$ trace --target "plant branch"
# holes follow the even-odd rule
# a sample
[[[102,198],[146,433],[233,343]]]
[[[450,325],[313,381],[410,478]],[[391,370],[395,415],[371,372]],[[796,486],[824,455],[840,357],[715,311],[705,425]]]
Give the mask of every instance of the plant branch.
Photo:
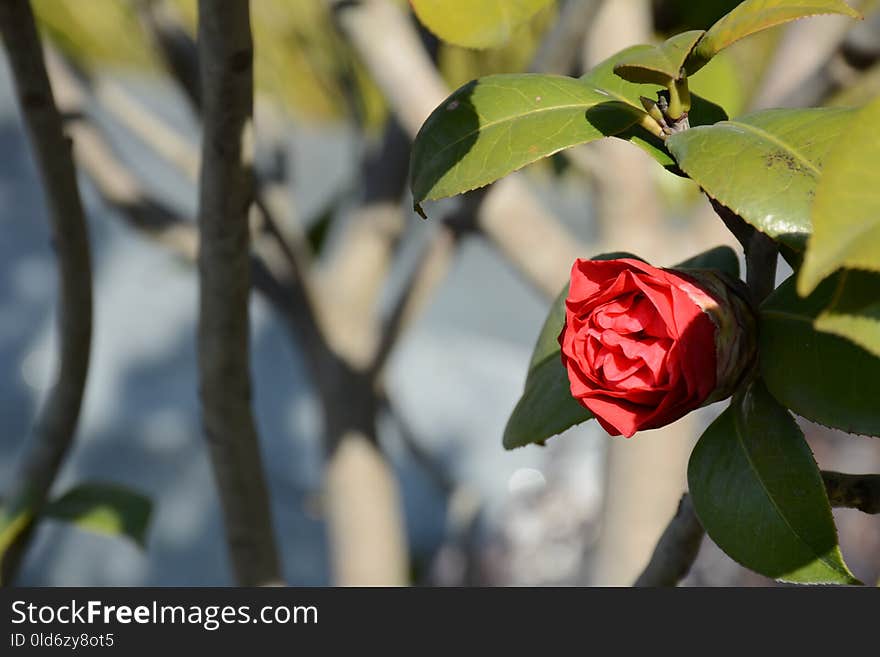
[[[164,0],[137,0],[137,11],[145,30],[151,38],[166,67],[170,71],[189,101],[196,114],[201,113],[202,105],[199,81],[198,47],[181,24],[175,8]]]
[[[738,215],[728,208],[710,197],[712,207],[744,249],[747,270],[746,279],[753,303],[757,306],[773,291],[775,284],[776,267],[778,256],[778,248],[775,242],[768,236],[754,228]]]
[[[43,53],[30,5],[27,0],[7,0],[0,3],[0,28],[14,82],[16,96],[46,196],[53,244],[58,260],[58,321],[60,364],[56,379],[40,412],[9,496],[8,517],[23,513],[36,517],[44,504],[61,465],[72,444],[81,406],[89,364],[92,322],[91,259],[87,228],[71,153],[71,141],[64,135],[62,120],[55,104],[44,62]],[[5,583],[13,580],[31,534],[30,527],[20,533],[4,556],[0,580]]]
[[[327,370],[335,356],[331,353],[319,321],[321,312],[303,264],[308,262],[309,258],[301,239],[301,231],[291,231],[282,226],[279,216],[289,217],[291,209],[287,199],[286,189],[255,176],[254,203],[258,218],[252,230],[253,249],[258,258],[254,260],[254,283],[270,297],[303,344],[305,356],[319,389],[323,404],[328,404]],[[174,130],[130,99],[123,88],[111,83],[99,82],[96,86],[97,97],[128,129],[191,179],[198,177],[199,154]],[[203,118],[200,92],[192,90],[193,82],[190,68],[199,61],[197,45],[183,28],[166,1],[142,0],[139,6],[145,23],[175,82],[188,97],[198,118]]]
[[[880,514],[880,474],[847,474],[831,471],[823,471],[822,476],[831,506],[837,508],[853,508],[868,514]]]
[[[328,257],[319,282],[321,289],[325,290],[328,338],[336,350],[358,367],[367,367],[377,348],[377,303],[388,274],[395,251],[406,224],[401,199],[407,183],[410,147],[409,138],[394,119],[388,121],[380,149],[363,157],[362,168],[365,183],[363,203],[349,217],[339,244]],[[351,316],[359,317],[358,331],[351,331]]]
[[[686,493],[681,497],[676,513],[664,531],[645,569],[634,583],[634,587],[674,586],[686,576],[696,559],[705,532],[696,515],[690,495]]]
[[[248,213],[254,190],[252,163],[253,50],[248,0],[200,0],[198,5],[201,91],[204,116],[198,222],[200,234],[199,265],[200,297],[199,328],[199,363],[202,416],[224,512],[227,540],[237,582],[242,585],[260,585],[278,582],[281,578],[268,497],[251,405],[248,304],[250,287],[250,259]]]

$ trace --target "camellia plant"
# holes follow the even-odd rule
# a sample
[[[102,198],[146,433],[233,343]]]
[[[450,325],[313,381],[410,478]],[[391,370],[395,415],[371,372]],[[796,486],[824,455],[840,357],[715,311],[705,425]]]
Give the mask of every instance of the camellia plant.
[[[610,435],[629,435],[670,423],[702,405],[729,398],[729,405],[702,434],[690,457],[687,482],[698,519],[713,540],[735,560],[757,572],[786,582],[859,584],[842,558],[823,476],[792,414],[854,434],[880,437],[880,175],[880,98],[861,108],[770,109],[730,119],[720,105],[689,92],[688,79],[730,44],[757,31],[809,15],[836,13],[859,19],[858,13],[841,0],[746,0],[708,29],[681,33],[658,45],[640,45],[621,51],[579,78],[537,74],[492,75],[467,83],[447,98],[424,123],[413,146],[410,182],[417,212],[422,202],[476,189],[562,149],[608,137],[631,141],[671,172],[696,182],[743,248],[747,270],[742,282],[737,254],[728,247],[715,247],[672,268],[657,268],[630,253],[607,254],[577,260],[538,337],[522,395],[509,420],[502,442],[508,450],[543,441],[593,417]],[[780,254],[794,269],[792,276],[775,288],[776,261]],[[423,20],[430,20],[432,2],[413,2]],[[494,32],[481,24],[480,32],[467,38],[492,40]]]

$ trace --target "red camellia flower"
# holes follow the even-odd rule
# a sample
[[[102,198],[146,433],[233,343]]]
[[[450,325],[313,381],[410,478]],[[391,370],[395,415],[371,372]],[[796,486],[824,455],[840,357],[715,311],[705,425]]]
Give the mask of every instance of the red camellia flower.
[[[664,426],[709,401],[727,396],[753,358],[754,348],[748,304],[719,273],[703,270],[687,272],[656,268],[632,257],[613,260],[577,260],[572,267],[565,322],[559,338],[563,363],[566,367],[572,396],[591,411],[608,434],[631,436],[637,431]]]

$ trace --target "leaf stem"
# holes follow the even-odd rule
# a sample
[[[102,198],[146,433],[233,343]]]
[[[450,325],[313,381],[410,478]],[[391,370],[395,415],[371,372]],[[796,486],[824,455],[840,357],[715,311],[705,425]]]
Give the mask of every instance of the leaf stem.
[[[669,119],[673,121],[677,121],[690,110],[691,99],[686,75],[682,75],[680,79],[670,81],[668,86],[669,100],[669,104],[666,113]]]

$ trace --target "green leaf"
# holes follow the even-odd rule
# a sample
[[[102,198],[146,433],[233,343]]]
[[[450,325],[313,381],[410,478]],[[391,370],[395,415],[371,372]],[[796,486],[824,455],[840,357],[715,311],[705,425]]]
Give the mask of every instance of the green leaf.
[[[571,396],[568,375],[562,363],[559,343],[557,339],[565,322],[565,300],[568,294],[567,284],[554,301],[537,339],[530,362],[524,390],[507,423],[503,436],[503,447],[508,450],[534,443],[542,444],[547,439],[591,418],[592,414]],[[611,256],[628,257],[629,254],[607,254]]]
[[[549,357],[553,356],[560,359],[561,349],[557,339],[565,322],[565,303],[569,290],[569,286],[567,283],[553,302],[536,341],[529,364],[529,373]]]
[[[632,83],[646,83],[664,86],[680,78],[684,63],[694,46],[705,32],[701,30],[693,30],[676,35],[657,46],[652,45],[631,49],[626,56],[619,58],[613,70],[619,76]]]
[[[411,160],[411,185],[415,203],[454,195],[486,185],[528,164],[565,148],[621,132],[638,121],[646,112],[621,102],[613,102],[608,93],[569,77],[533,74],[491,75],[466,84],[451,95],[429,116],[415,139]]]
[[[824,14],[843,14],[860,20],[862,15],[840,0],[745,0],[711,27],[695,47],[685,66],[689,75],[696,72],[719,52],[741,39],[757,32],[803,17]]]
[[[508,450],[534,443],[542,444],[545,440],[593,417],[591,413],[571,396],[568,376],[557,352],[554,356],[549,356],[530,369],[523,395],[517,403],[506,425],[503,436],[503,447]]]
[[[94,483],[85,483],[72,488],[58,498],[49,502],[43,510],[42,517],[68,522],[84,530],[112,536],[126,536],[143,548],[152,508],[150,499],[128,488],[114,484]]]
[[[516,28],[527,22],[540,10],[550,4],[551,0],[410,0],[411,5],[421,22],[440,38],[454,44],[471,48],[489,48],[502,45],[510,38]]]
[[[760,381],[756,381],[711,424],[701,437],[691,455],[688,468],[688,482],[697,515],[709,535],[717,545],[736,561],[757,572],[782,581],[805,583],[859,584],[842,559],[830,507],[819,470],[799,428],[789,413],[770,396]]]
[[[812,209],[813,235],[809,243],[798,281],[798,292],[803,295],[812,291],[823,278],[842,267],[880,271],[880,176],[877,169],[880,164],[880,97],[852,116],[849,126],[828,156],[821,178],[816,188]]]
[[[856,270],[845,270],[839,273],[837,286],[831,304],[816,318],[814,325],[817,330],[837,335],[846,338],[880,358],[880,275]]]
[[[877,409],[880,396],[880,359],[848,340],[815,328],[814,321],[831,304],[838,281],[837,275],[827,279],[807,298],[796,295],[794,275],[777,288],[764,302],[759,312],[759,352],[760,368],[768,389],[781,403],[803,417],[825,425],[853,433],[880,436],[880,414]]]
[[[725,245],[721,245],[705,251],[690,258],[674,266],[673,269],[714,269],[721,270],[735,279],[738,279],[740,275],[740,264],[739,259],[735,251],[730,247]]]
[[[768,109],[709,126],[697,127],[670,136],[665,143],[681,169],[715,199],[762,232],[800,252],[811,230],[810,206],[825,158],[841,135],[848,129],[854,109]]]

